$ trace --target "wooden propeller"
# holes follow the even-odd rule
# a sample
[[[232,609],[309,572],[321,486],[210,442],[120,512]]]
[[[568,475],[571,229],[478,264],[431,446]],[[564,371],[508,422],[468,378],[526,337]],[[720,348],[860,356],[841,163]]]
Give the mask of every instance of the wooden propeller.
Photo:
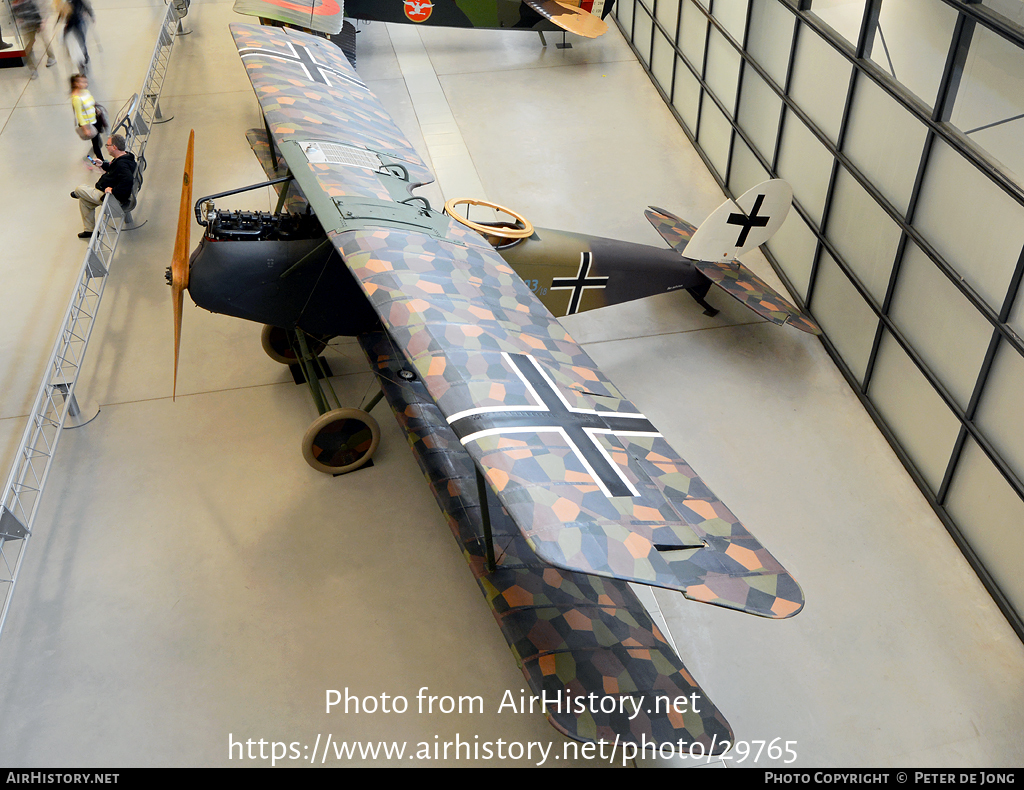
[[[176,396],[176,384],[180,343],[183,303],[183,293],[188,288],[190,243],[193,166],[194,142],[194,130],[191,130],[188,145],[184,170],[175,247],[170,271],[171,275],[172,299],[174,318],[174,377],[172,393],[172,401]]]

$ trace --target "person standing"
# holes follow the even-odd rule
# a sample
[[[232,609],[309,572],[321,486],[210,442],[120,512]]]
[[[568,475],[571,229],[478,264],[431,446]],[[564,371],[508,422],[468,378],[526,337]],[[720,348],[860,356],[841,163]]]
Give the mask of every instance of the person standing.
[[[34,0],[12,0],[11,8],[24,43],[26,65],[30,66],[30,78],[35,80],[38,76],[37,62],[33,53],[34,44],[37,36],[43,27],[43,20],[39,9]],[[47,57],[46,66],[51,67],[57,62],[49,42],[44,37],[45,50]]]
[[[82,140],[92,140],[92,149],[95,157],[101,164],[104,160],[103,151],[100,145],[105,127],[98,116],[94,99],[88,89],[88,78],[82,74],[71,75],[70,82],[72,106],[75,115],[76,131]]]

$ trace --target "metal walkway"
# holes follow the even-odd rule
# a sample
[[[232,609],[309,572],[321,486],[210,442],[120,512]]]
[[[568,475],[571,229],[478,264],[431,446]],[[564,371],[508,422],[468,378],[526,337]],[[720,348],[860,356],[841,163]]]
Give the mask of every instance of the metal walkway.
[[[95,413],[83,413],[75,396],[75,388],[84,360],[120,234],[133,226],[131,214],[145,171],[145,150],[152,124],[160,120],[159,100],[181,18],[188,13],[188,0],[181,0],[169,4],[163,19],[152,58],[139,94],[130,101],[112,125],[110,132],[125,134],[128,150],[135,155],[137,163],[132,195],[126,211],[110,194],[103,200],[95,231],[84,256],[78,281],[65,312],[61,330],[55,342],[12,468],[0,499],[0,635],[3,628],[53,458],[63,429],[89,420]]]

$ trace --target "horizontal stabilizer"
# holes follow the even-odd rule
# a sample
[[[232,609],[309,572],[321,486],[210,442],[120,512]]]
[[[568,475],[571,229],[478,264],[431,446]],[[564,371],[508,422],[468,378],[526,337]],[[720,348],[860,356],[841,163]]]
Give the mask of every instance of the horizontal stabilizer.
[[[698,228],[665,210],[651,205],[644,215],[671,247],[681,254]]]
[[[607,32],[607,24],[596,16],[582,9],[557,0],[525,0],[523,3],[559,27],[569,32],[588,38],[595,38]]]
[[[821,329],[795,306],[788,302],[769,285],[759,278],[749,269],[737,261],[729,262],[693,261],[696,268],[718,286],[759,315],[776,324],[788,324],[802,331],[817,335],[821,334]]]

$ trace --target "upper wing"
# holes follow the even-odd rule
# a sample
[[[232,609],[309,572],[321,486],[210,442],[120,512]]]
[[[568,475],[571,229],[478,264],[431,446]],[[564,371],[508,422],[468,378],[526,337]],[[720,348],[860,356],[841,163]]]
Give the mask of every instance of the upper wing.
[[[802,607],[803,595],[794,580],[707,488],[641,412],[606,377],[481,236],[409,198],[412,187],[432,177],[387,114],[330,43],[292,31],[233,25],[232,30],[273,137],[327,234],[363,288],[394,343],[415,368],[431,397],[537,555],[557,567],[681,590],[687,597],[771,617],[789,617]]]
[[[627,582],[557,569],[539,560],[489,491],[492,540],[499,548],[494,569],[489,568],[475,466],[420,381],[407,381],[400,375],[409,363],[383,333],[372,333],[359,338],[384,393],[409,440],[413,453],[534,695],[548,700],[613,698],[615,711],[595,705],[588,709],[549,706],[545,713],[556,728],[572,738],[625,743],[682,743],[686,749],[700,742],[706,755],[721,753],[734,740],[727,721],[693,678]],[[691,699],[693,705],[671,711],[657,701]]]
[[[279,151],[272,151],[273,142],[269,140],[264,129],[259,128],[247,130],[246,139],[267,175],[268,179],[272,180],[284,177],[290,172],[286,163],[280,156]],[[280,195],[285,194],[284,212],[294,214],[303,214],[309,205],[300,189],[293,181],[274,184],[275,191]]]

